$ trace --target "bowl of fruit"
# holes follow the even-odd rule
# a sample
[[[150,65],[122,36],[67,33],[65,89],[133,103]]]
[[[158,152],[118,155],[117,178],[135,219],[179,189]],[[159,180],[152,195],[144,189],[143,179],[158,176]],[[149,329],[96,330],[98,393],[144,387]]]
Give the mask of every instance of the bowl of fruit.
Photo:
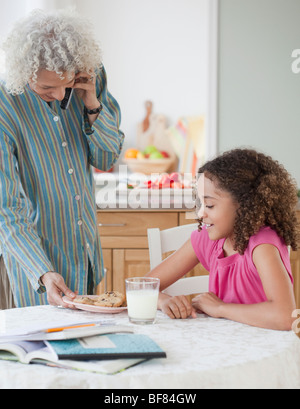
[[[124,157],[124,163],[127,164],[131,172],[138,173],[150,174],[155,173],[164,173],[168,171],[174,162],[174,158],[169,153],[165,151],[161,151],[153,145],[148,145],[144,150],[140,150],[132,148],[126,150]]]

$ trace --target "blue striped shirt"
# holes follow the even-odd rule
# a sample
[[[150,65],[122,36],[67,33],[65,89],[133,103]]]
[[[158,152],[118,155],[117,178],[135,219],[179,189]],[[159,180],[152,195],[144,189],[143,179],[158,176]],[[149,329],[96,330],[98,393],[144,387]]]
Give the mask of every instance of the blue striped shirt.
[[[48,271],[54,271],[61,274],[69,288],[82,294],[87,294],[89,265],[92,272],[90,278],[95,288],[103,276],[103,267],[102,254],[96,219],[95,190],[92,170],[92,166],[104,170],[109,170],[119,157],[125,136],[119,129],[121,118],[120,109],[117,102],[107,90],[106,72],[103,68],[97,77],[96,87],[98,96],[103,105],[103,109],[91,128],[85,113],[82,100],[74,93],[68,111],[61,110],[59,100],[49,105],[27,86],[23,94],[14,96],[7,93],[4,83],[0,82],[0,246],[13,292],[16,306],[21,307],[48,303],[45,289],[38,284],[39,278]]]

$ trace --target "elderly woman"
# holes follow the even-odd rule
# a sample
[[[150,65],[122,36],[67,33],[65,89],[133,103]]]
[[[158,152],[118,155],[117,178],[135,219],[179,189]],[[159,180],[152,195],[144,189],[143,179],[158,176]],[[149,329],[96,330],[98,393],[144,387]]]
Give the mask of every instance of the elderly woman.
[[[123,133],[119,130],[120,120],[120,111],[118,103],[107,90],[106,74],[101,62],[100,50],[90,30],[90,23],[69,12],[44,13],[36,10],[26,19],[19,21],[4,44],[6,55],[6,80],[0,83],[0,247],[13,293],[15,305],[19,307],[46,304],[67,306],[61,296],[75,297],[76,291],[82,294],[92,294],[103,275],[102,255],[96,221],[95,195],[92,166],[104,170],[109,170],[119,157],[124,138]],[[61,106],[65,96],[70,93],[70,88],[74,90],[67,109]]]

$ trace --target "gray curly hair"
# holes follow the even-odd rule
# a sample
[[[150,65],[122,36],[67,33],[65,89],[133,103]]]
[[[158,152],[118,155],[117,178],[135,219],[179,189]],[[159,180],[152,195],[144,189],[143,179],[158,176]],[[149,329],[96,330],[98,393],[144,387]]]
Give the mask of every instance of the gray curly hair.
[[[55,72],[63,78],[62,74],[66,72],[70,73],[70,79],[73,72],[98,72],[102,66],[102,60],[100,48],[94,37],[91,28],[91,23],[81,17],[73,10],[68,9],[51,12],[47,12],[40,10],[35,10],[27,17],[18,21],[14,28],[4,43],[2,47],[5,53],[5,81],[8,92],[14,95],[22,94],[26,85],[31,81],[36,82],[37,77],[37,73],[40,69],[44,69]]]

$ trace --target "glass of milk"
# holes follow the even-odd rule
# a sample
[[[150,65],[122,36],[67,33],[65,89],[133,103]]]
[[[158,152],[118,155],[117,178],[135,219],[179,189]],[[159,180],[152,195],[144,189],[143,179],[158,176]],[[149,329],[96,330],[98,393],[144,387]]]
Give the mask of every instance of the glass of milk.
[[[142,278],[138,277],[136,278],[129,278],[125,280],[126,286],[126,293],[128,313],[129,319],[132,323],[145,325],[146,324],[153,324],[155,321],[157,309],[158,298],[160,285],[160,281],[158,278],[144,277]]]

